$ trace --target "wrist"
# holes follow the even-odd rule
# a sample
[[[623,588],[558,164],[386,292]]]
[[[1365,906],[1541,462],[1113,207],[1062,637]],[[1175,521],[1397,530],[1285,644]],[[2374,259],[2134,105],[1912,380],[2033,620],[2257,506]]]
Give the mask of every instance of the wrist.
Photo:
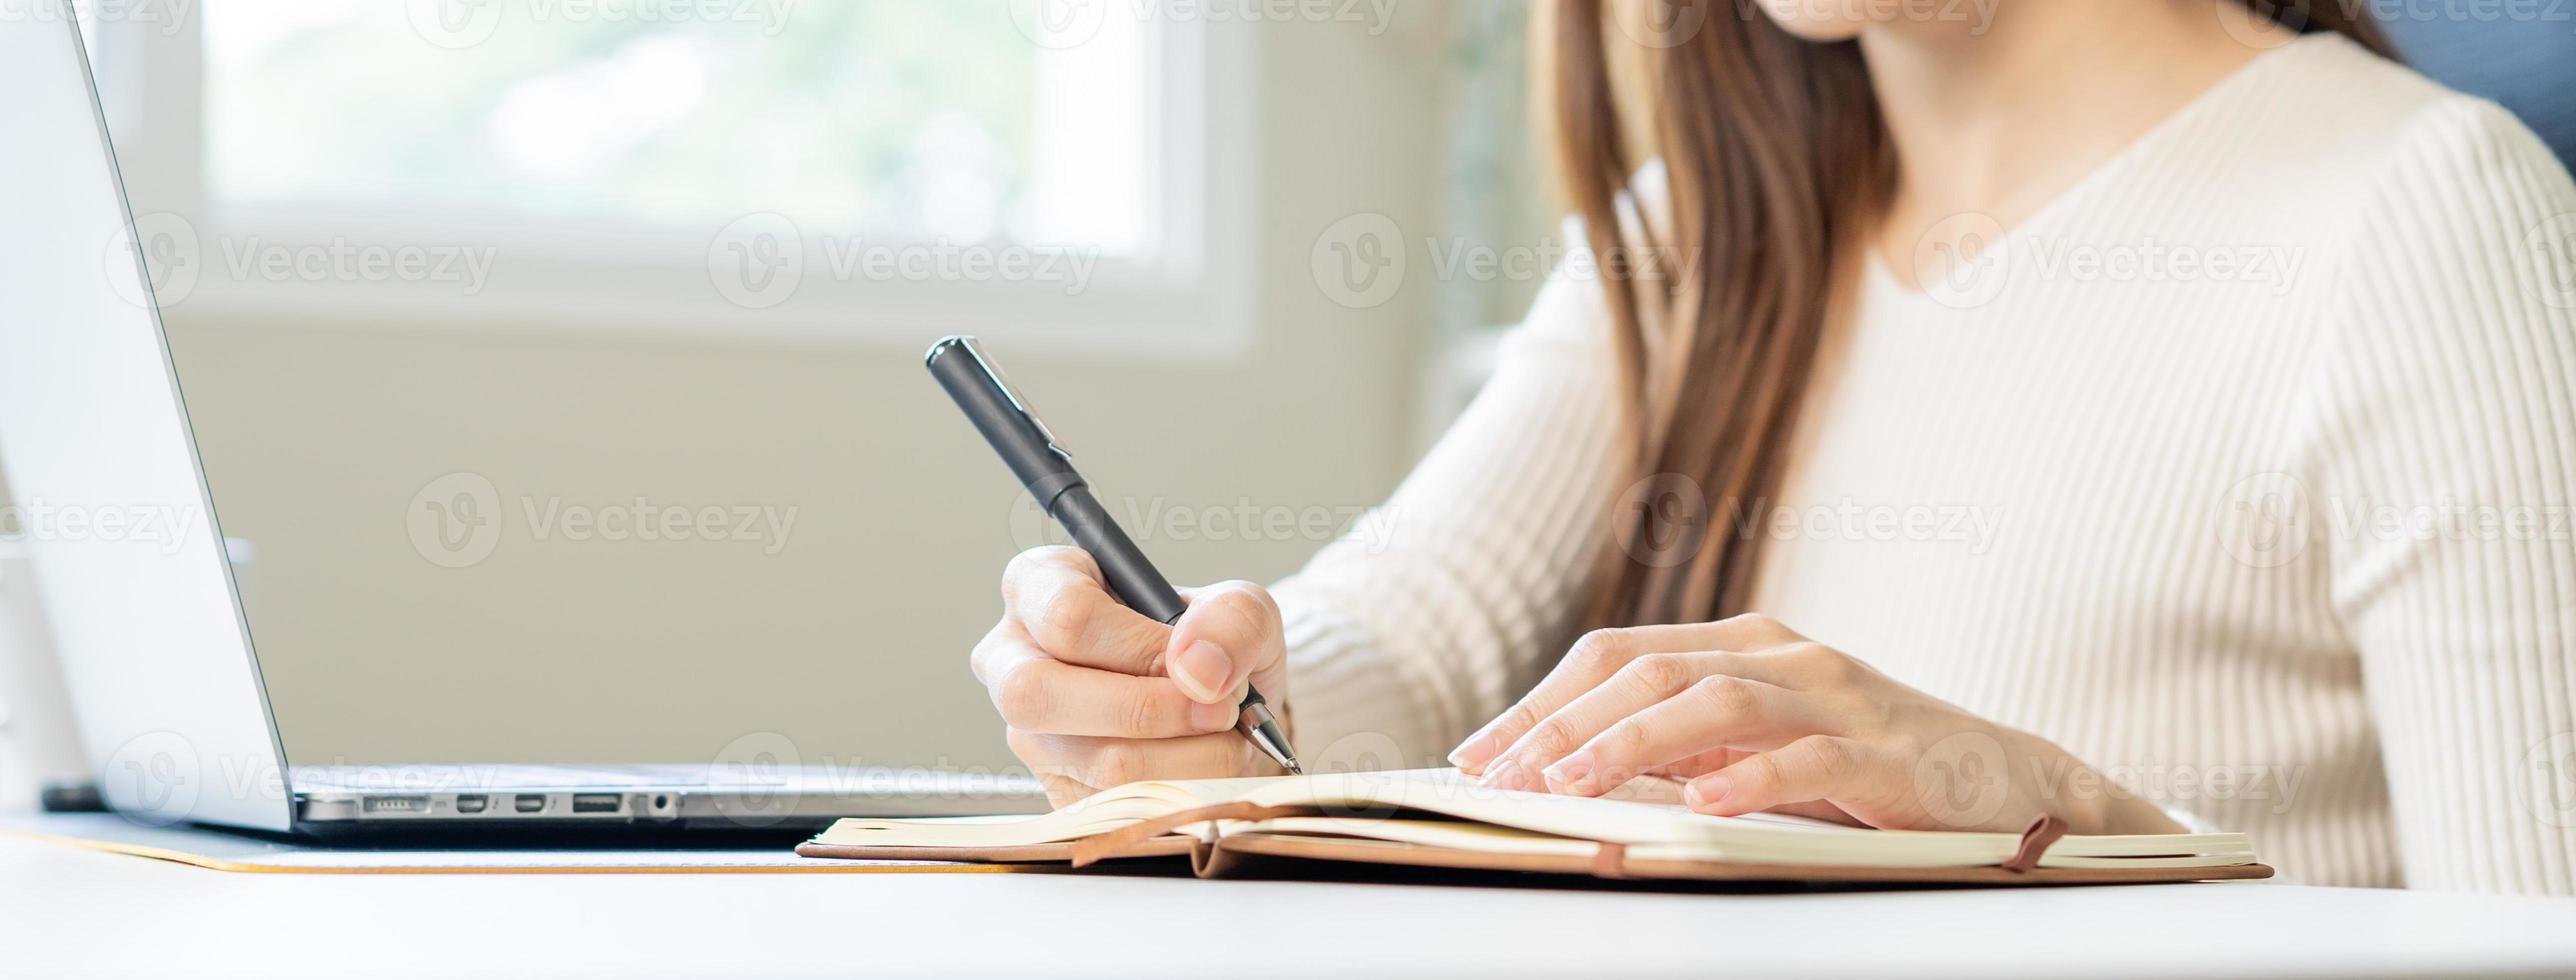
[[[2188,833],[2190,829],[2175,820],[2162,809],[2140,796],[2122,791],[2105,799],[2109,806],[2103,818],[2105,822],[2102,828],[2093,833],[2120,835],[2155,835]]]
[[[2066,821],[2071,835],[2146,835],[2187,833],[2188,829],[2150,801],[2115,782],[2064,748],[2025,733],[2042,754],[2031,757],[2061,759],[2063,775],[2038,788],[2042,795],[2041,809]]]

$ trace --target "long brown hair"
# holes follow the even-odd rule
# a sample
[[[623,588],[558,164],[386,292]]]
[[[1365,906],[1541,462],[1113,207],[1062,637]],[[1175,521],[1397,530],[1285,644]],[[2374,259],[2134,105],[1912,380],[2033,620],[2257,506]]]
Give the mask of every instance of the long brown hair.
[[[1620,534],[1590,618],[1595,626],[1703,621],[1744,610],[1759,535],[1733,534],[1731,520],[1752,514],[1776,489],[1786,440],[1812,368],[1838,280],[1838,259],[1893,188],[1895,158],[1857,44],[1805,42],[1780,28],[1750,0],[1541,0],[1532,17],[1538,98],[1554,148],[1554,171],[1564,203],[1583,218],[1609,307],[1637,483],[1612,519]],[[2240,0],[2256,15],[2305,31],[2334,30],[2387,57],[2394,52],[2358,5],[2336,0]],[[1620,213],[1630,180],[1649,153],[1663,165],[1669,207],[1663,221],[1640,221]]]

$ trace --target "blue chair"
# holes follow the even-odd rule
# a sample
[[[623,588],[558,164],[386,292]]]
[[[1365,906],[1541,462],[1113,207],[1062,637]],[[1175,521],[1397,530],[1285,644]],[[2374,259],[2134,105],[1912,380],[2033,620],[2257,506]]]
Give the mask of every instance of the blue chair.
[[[2576,169],[2576,20],[2505,17],[2519,5],[2432,4],[2419,11],[2401,4],[2382,23],[2399,50],[2416,70],[2455,89],[2494,100],[2521,118],[2572,169]],[[2478,20],[2463,12],[2484,9],[2499,15]],[[2529,4],[2532,11],[2547,11],[2548,4]]]

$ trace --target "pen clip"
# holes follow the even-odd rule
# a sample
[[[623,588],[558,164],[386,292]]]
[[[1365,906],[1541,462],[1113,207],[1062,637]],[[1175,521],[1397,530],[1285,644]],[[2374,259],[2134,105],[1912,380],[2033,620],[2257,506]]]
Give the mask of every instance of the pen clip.
[[[960,337],[960,342],[975,363],[1005,398],[1039,433],[1047,443],[1049,449],[1068,462],[1072,460],[1070,452],[1063,447],[1051,429],[1010,382],[1001,367],[984,353],[975,337]]]

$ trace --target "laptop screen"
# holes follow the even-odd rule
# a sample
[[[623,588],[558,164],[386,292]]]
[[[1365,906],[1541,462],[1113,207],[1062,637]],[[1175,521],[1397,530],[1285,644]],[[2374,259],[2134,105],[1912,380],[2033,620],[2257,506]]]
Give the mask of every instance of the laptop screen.
[[[77,31],[65,0],[34,0],[31,16],[0,19],[0,123],[13,148],[0,161],[0,435],[0,480],[8,491],[12,536],[24,551],[48,618],[86,755],[111,806],[148,817],[288,830],[290,813],[281,778],[282,758],[172,365]]]

